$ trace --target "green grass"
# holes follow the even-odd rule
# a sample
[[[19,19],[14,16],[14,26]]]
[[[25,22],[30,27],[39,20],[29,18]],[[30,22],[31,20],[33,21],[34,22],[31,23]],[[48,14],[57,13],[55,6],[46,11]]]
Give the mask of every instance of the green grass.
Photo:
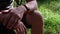
[[[31,29],[27,29],[27,33],[30,34],[31,34]]]
[[[45,34],[54,34],[59,33],[60,34],[60,1],[59,3],[60,0],[58,1],[49,1],[41,3],[39,1],[38,4],[39,8],[38,8],[41,13],[43,14],[44,20],[44,30]]]

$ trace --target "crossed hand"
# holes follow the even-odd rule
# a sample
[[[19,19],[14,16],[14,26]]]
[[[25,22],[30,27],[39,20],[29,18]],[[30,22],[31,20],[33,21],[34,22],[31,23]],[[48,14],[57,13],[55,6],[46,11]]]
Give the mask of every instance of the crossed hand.
[[[16,30],[16,34],[25,34],[23,33],[27,34],[25,25],[20,21],[20,18],[19,13],[15,12],[17,10],[11,10],[11,11],[7,13],[5,12],[4,14],[4,12],[0,14],[0,22],[2,22],[5,27],[11,30],[14,29],[12,30]]]

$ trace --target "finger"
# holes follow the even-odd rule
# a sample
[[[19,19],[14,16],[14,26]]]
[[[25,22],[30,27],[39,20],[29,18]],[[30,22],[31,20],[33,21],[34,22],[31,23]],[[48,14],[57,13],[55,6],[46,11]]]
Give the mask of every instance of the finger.
[[[16,19],[14,23],[13,21],[13,24],[10,25],[10,29],[12,29],[16,26],[13,26],[17,23],[18,19]]]
[[[19,25],[15,27],[18,28],[20,33],[21,34],[25,34],[23,33],[27,34],[27,31],[25,26],[20,23],[21,24],[17,24]]]
[[[14,28],[16,29],[17,27],[19,30],[20,34],[24,34],[26,30],[26,28],[24,24],[19,20],[18,23],[16,23]],[[18,31],[17,30],[17,32],[18,32]],[[27,32],[26,31],[26,33],[27,33]]]
[[[20,29],[22,34],[26,33],[25,32],[25,24],[24,26],[23,22],[19,22],[19,29]]]
[[[16,32],[18,34],[20,34],[20,32],[18,28],[17,27]]]
[[[17,34],[20,34],[18,33],[22,34],[21,28],[20,25],[22,24],[19,24],[19,19],[18,22],[15,24],[14,29],[16,30]]]
[[[22,27],[24,27],[23,31],[24,29],[24,34],[27,34],[27,31],[25,26]]]
[[[24,27],[21,23],[17,23],[19,24],[15,25],[15,29],[17,34],[24,34],[25,32],[24,28],[25,30],[25,25]],[[27,33],[26,32],[26,34],[27,34]]]
[[[26,28],[24,24],[22,24],[24,29],[22,30],[24,30],[24,34],[27,34],[27,32]]]
[[[22,23],[24,29],[23,29],[25,34],[27,34],[27,31],[25,25]]]
[[[15,25],[17,29],[17,32],[21,34],[25,33],[24,32],[24,30],[22,29],[24,29],[22,24],[20,22],[19,20],[17,25]]]
[[[16,29],[16,33],[18,34],[22,34],[21,29],[20,30],[19,25],[17,25]]]
[[[27,34],[27,31],[25,25],[23,23],[23,29],[24,27],[23,31],[24,29],[24,34]]]
[[[13,15],[9,21],[7,25],[7,27],[11,29],[17,21],[18,19],[18,18],[14,13]]]

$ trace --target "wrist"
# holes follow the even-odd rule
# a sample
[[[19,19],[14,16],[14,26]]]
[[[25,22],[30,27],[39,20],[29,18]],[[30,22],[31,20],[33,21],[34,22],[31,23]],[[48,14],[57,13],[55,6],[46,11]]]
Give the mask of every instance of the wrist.
[[[25,4],[24,7],[25,7],[28,12],[29,10],[29,9]]]

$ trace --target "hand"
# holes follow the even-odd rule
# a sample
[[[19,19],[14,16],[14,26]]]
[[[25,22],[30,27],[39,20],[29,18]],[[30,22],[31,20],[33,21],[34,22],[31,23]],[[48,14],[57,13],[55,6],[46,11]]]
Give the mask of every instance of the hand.
[[[4,26],[7,27],[8,29],[12,30],[14,27],[15,24],[19,23],[18,20],[21,20],[23,16],[25,10],[23,9],[23,6],[21,6],[15,9],[13,9],[9,13],[2,13],[0,17],[2,18],[0,20],[3,23]],[[18,27],[22,25],[18,25]],[[16,30],[17,30],[17,27],[16,27]],[[17,25],[16,25],[17,26]],[[19,31],[18,32],[19,32]]]
[[[23,33],[27,34],[26,28],[24,24],[19,20],[19,18],[12,13],[7,13],[9,14],[1,14],[0,17],[4,19],[0,20],[3,22],[3,25],[6,25],[4,26],[11,30],[12,28],[14,30],[15,29],[17,34],[25,34]]]
[[[14,23],[15,25],[17,21],[21,19],[15,14],[10,12],[10,13],[5,14],[1,14],[0,17],[0,22],[2,22],[4,26],[10,29],[12,29],[12,28],[14,25]]]
[[[15,24],[14,29],[16,30],[16,34],[27,34],[26,28],[24,24],[20,21],[19,20],[17,24]]]
[[[12,28],[17,21],[22,19],[24,12],[26,11],[24,6],[20,5],[22,6],[20,6],[16,8],[11,10],[9,13],[5,14],[3,13],[1,22],[2,21],[5,27],[6,26],[8,27],[6,28],[12,29]]]

